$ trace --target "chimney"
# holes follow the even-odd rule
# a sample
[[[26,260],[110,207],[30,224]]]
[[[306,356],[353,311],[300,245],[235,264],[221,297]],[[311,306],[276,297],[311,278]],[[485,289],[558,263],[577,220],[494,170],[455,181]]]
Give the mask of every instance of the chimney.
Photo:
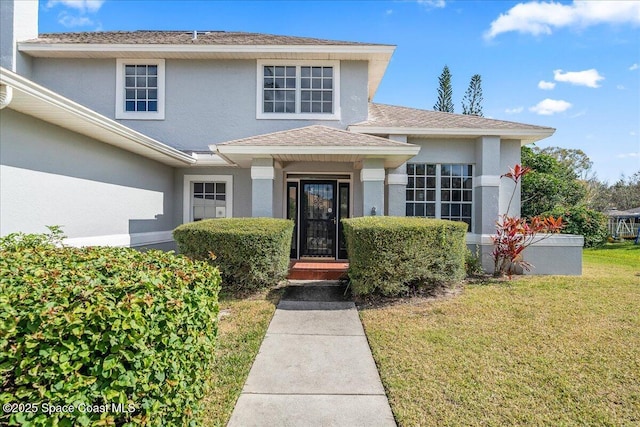
[[[17,42],[33,39],[38,37],[38,0],[0,0],[0,66],[21,74],[28,74],[29,63],[22,56],[17,50]]]

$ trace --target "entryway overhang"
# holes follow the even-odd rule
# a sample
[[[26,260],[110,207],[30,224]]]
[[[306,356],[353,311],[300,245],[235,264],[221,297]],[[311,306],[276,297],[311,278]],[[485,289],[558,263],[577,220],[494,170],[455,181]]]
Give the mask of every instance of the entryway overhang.
[[[209,146],[211,150],[231,163],[243,168],[250,167],[254,159],[272,159],[282,165],[293,162],[348,162],[358,165],[366,159],[382,159],[385,168],[397,168],[419,153],[420,147],[416,145],[394,141],[376,136],[355,133],[319,125],[314,125],[300,128],[260,135]]]

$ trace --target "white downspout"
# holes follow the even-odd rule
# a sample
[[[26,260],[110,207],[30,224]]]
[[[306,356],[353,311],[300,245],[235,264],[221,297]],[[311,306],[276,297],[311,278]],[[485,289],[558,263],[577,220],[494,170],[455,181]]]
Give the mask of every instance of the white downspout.
[[[0,85],[0,110],[3,109],[9,105],[12,100],[13,92],[13,88],[9,86],[5,85]]]

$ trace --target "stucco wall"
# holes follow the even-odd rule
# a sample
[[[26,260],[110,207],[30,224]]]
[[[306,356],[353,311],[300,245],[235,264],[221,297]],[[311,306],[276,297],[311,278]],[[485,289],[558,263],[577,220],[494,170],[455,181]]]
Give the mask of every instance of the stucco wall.
[[[255,60],[166,60],[166,85],[165,120],[119,120],[124,124],[145,134],[180,149],[207,150],[208,145],[239,138],[314,124],[320,124],[344,129],[350,124],[366,120],[368,112],[367,62],[363,61],[342,61],[340,65],[341,120],[256,120],[256,78],[257,66]],[[33,80],[75,101],[111,118],[115,117],[116,59],[65,59],[33,58]]]
[[[61,225],[69,238],[101,237],[100,243],[109,243],[109,237],[171,230],[175,224],[173,209],[173,195],[174,181],[172,168],[134,154],[52,125],[6,108],[0,111],[0,168],[0,233],[4,235],[13,232],[44,232],[46,225]]]

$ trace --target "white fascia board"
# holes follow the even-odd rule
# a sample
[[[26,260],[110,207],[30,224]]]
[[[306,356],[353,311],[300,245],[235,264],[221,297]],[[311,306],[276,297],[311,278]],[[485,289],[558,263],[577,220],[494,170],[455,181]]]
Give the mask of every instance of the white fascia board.
[[[391,56],[395,50],[395,46],[391,45],[195,45],[173,44],[78,44],[56,43],[18,43],[18,50],[26,53],[49,52],[121,52],[125,51],[134,53],[138,52],[161,53],[252,53],[260,54],[269,53],[313,53],[346,54],[353,53],[375,55],[386,55]]]
[[[510,137],[516,139],[537,140],[547,138],[555,133],[555,129],[542,129],[538,130],[530,129],[497,129],[475,128],[444,128],[392,127],[378,127],[353,125],[348,127],[348,130],[355,133],[382,135],[414,135],[437,136],[461,136],[459,137],[497,136],[503,138]]]
[[[420,150],[419,146],[406,144],[406,145],[395,147],[386,147],[368,146],[364,147],[336,146],[247,146],[217,145],[218,152],[223,155],[234,154],[248,154],[259,155],[264,154],[268,155],[281,154],[288,154],[292,155],[296,154],[307,155],[320,154],[333,155],[337,154],[354,155],[366,155],[364,156],[378,155],[382,156],[389,155],[417,155]]]
[[[197,161],[191,166],[234,166],[233,164],[216,154],[212,153],[192,153],[192,157]]]
[[[132,144],[140,145],[163,155],[171,159],[187,165],[195,163],[195,159],[190,155],[169,146],[125,126],[90,109],[72,101],[25,78],[4,68],[0,67],[0,83],[14,88],[15,91],[19,91],[30,97],[34,98],[55,108],[63,110],[73,115],[83,122],[88,122],[96,126],[128,140]],[[87,136],[101,140],[100,138],[92,136],[89,131]],[[65,127],[63,123],[55,124]]]

